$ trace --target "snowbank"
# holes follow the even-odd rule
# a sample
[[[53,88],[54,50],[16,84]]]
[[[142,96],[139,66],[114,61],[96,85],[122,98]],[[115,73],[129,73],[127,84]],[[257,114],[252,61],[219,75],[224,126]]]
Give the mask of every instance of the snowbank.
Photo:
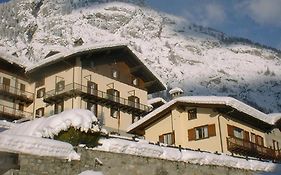
[[[87,170],[88,171],[85,171],[79,174],[80,175],[103,175],[103,173],[101,172],[99,172]]]
[[[0,151],[6,152],[19,153],[29,154],[41,156],[48,156],[57,157],[70,160],[76,160],[80,159],[80,157],[73,149],[72,145],[68,143],[63,142],[49,139],[32,137],[31,136],[15,135],[14,135],[2,133],[0,135]]]
[[[233,157],[222,154],[223,155],[218,155],[209,153],[199,152],[188,150],[184,150],[180,151],[174,148],[163,147],[156,145],[149,144],[147,141],[141,140],[137,142],[114,138],[109,139],[104,139],[99,141],[103,144],[102,145],[92,149],[97,150],[119,153],[129,154],[133,155],[149,157],[158,158],[175,161],[181,161],[183,162],[204,165],[210,165],[223,166],[256,171],[262,171],[271,172],[281,167],[276,164],[271,163],[252,160],[247,160]]]
[[[4,132],[8,134],[21,135],[23,135],[37,137],[48,137],[53,138],[55,134],[56,136],[61,130],[66,130],[71,127],[87,132],[87,131],[92,130],[96,132],[99,132],[100,130],[97,124],[97,119],[93,114],[91,111],[80,109],[75,109],[73,110],[67,110],[62,112],[62,113],[45,118],[41,118],[31,121],[20,124]]]
[[[66,159],[79,159],[80,156],[73,150],[73,146],[71,144],[63,142],[50,139],[42,138],[40,137],[47,137],[52,138],[56,135],[62,130],[66,130],[71,127],[82,130],[86,132],[90,130],[95,132],[99,132],[100,130],[97,124],[97,120],[91,111],[79,109],[72,110],[67,110],[59,114],[51,116],[47,118],[41,118],[30,121],[14,126],[10,129],[0,133],[0,151],[10,152],[17,153],[23,153],[36,155],[43,156],[51,156],[58,157]]]

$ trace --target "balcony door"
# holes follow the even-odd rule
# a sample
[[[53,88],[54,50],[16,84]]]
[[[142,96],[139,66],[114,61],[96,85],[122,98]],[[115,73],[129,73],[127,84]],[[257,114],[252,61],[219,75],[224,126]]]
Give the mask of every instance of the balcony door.
[[[128,97],[129,105],[129,106],[136,107],[134,108],[139,108],[140,106],[139,107],[140,103],[139,105],[140,101],[140,99],[138,97],[134,96],[130,96]]]
[[[62,101],[63,102],[56,103],[54,109],[55,107],[54,111],[56,115],[57,114],[63,111],[64,109],[64,102]]]
[[[98,85],[95,83],[91,81],[88,81],[87,84],[87,93],[90,94],[97,96],[95,95],[97,95]]]
[[[108,89],[107,92],[109,99],[113,101],[118,102],[119,101],[120,93],[118,90],[112,89]]]
[[[3,88],[4,90],[9,92],[10,84],[10,79],[3,77]]]

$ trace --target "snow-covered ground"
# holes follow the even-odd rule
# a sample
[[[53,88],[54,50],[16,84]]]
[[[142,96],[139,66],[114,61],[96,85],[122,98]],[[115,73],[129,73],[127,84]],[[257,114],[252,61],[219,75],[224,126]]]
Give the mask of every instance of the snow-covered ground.
[[[114,138],[109,139],[104,139],[100,140],[101,145],[96,148],[91,149],[97,150],[128,154],[140,156],[150,157],[163,159],[175,161],[179,161],[196,164],[203,165],[212,165],[223,166],[242,169],[249,170],[259,171],[272,172],[280,170],[280,165],[268,162],[264,162],[253,160],[248,160],[232,157],[224,154],[218,155],[210,153],[200,152],[188,150],[182,150],[161,146],[149,144],[148,142],[143,140],[136,141],[130,141],[122,139]]]
[[[61,158],[66,159],[79,159],[80,157],[74,150],[71,144],[51,139],[61,131],[66,130],[71,127],[78,129],[85,132],[91,131],[96,132],[104,132],[106,131],[101,131],[97,123],[97,119],[91,111],[79,109],[74,109],[72,110],[67,110],[59,114],[51,116],[47,118],[40,118],[13,126],[11,129],[4,131],[0,133],[0,151],[18,153],[23,153],[36,155],[43,156],[52,156]]]
[[[78,175],[103,175],[103,173],[102,172],[98,172],[89,170],[82,172]]]

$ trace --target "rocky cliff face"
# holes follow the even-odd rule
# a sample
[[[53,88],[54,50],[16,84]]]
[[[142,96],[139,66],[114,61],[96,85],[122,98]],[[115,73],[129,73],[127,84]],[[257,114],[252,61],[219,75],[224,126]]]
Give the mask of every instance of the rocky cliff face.
[[[0,51],[18,56],[25,65],[32,65],[44,58],[51,52],[62,52],[72,48],[77,40],[82,39],[85,45],[97,43],[127,42],[141,55],[143,60],[165,80],[169,87],[179,86],[184,89],[186,95],[226,95],[235,97],[266,112],[276,112],[281,111],[281,68],[281,55],[280,51],[254,44],[247,40],[239,38],[230,38],[223,33],[215,30],[196,25],[177,17],[155,11],[144,5],[144,1],[126,0],[117,2],[108,0],[14,0],[0,6],[0,32]]]

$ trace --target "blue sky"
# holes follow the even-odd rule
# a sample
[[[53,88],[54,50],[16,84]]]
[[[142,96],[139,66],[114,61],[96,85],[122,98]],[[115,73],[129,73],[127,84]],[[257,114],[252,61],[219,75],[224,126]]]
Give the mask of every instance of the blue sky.
[[[247,38],[257,42],[277,48],[281,50],[281,0],[172,0],[147,0],[147,3],[154,8],[158,9],[158,10],[174,14],[178,16],[182,16],[192,22],[205,26],[211,27],[221,31],[229,35],[234,36]]]
[[[232,36],[242,37],[250,39],[256,42],[277,48],[281,50],[281,0],[146,0],[147,4],[157,10],[181,16],[192,22],[205,26],[211,27]],[[0,0],[1,3],[9,0]]]

